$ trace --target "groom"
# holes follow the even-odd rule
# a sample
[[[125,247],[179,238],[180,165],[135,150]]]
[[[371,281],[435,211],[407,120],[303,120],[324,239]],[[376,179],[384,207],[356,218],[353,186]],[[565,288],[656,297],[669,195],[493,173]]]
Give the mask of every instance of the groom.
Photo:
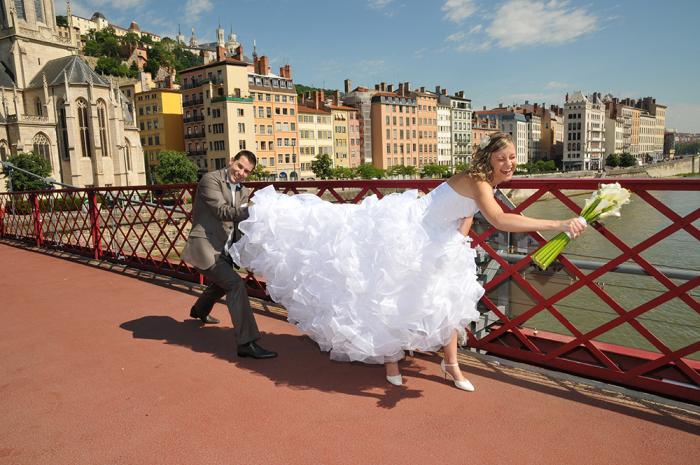
[[[259,359],[276,357],[277,353],[265,349],[256,343],[260,335],[247,294],[244,281],[234,269],[232,261],[226,250],[228,237],[233,242],[240,238],[239,223],[248,218],[248,205],[251,189],[242,187],[241,182],[245,180],[256,166],[256,156],[251,152],[243,149],[231,159],[229,165],[222,169],[204,174],[198,184],[193,207],[192,226],[187,242],[182,254],[182,259],[195,267],[210,283],[191,309],[189,317],[201,319],[203,323],[215,324],[220,322],[209,315],[215,302],[226,294],[226,304],[234,326],[239,356]]]

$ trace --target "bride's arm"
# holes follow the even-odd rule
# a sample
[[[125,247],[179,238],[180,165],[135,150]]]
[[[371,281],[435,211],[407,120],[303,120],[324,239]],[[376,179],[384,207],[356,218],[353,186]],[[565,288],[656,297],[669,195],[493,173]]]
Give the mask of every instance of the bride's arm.
[[[484,216],[491,225],[500,230],[508,232],[522,232],[551,230],[569,232],[574,238],[587,227],[575,218],[564,220],[551,220],[532,218],[517,214],[505,213],[494,197],[492,188],[488,183],[481,181],[477,181],[475,187],[475,192],[474,199],[477,205]]]

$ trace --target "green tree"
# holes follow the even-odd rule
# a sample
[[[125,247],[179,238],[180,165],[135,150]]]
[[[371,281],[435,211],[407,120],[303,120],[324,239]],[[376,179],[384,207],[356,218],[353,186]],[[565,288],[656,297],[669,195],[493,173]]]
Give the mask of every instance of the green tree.
[[[355,170],[351,169],[351,168],[339,166],[332,169],[331,174],[332,178],[337,179],[353,179],[356,175]]]
[[[415,166],[396,165],[386,170],[386,176],[396,176],[413,177],[417,174],[417,170]]]
[[[616,167],[620,166],[620,156],[615,153],[611,153],[613,154],[609,154],[606,158],[605,165],[611,167]]]
[[[129,72],[128,77],[132,78],[136,78],[138,76],[139,70],[138,65],[137,67],[136,61],[133,61],[129,67]]]
[[[48,177],[51,173],[51,167],[49,161],[44,157],[31,152],[27,153],[20,153],[9,157],[7,161],[16,167],[30,172],[42,178]],[[13,191],[41,190],[50,188],[51,184],[45,182],[35,177],[17,170],[12,170],[11,175],[11,186]],[[6,180],[6,188],[10,190],[10,180]]]
[[[158,155],[158,164],[155,169],[156,184],[167,184],[192,183],[197,181],[197,167],[187,156],[185,152],[169,151],[161,151]]]
[[[328,179],[332,177],[332,160],[328,154],[318,154],[315,158],[311,163],[311,169],[314,173],[317,178],[324,179]]]
[[[459,173],[465,171],[470,165],[466,163],[460,163],[454,166],[454,173]]]
[[[95,68],[95,71],[99,73],[116,76],[129,76],[131,72],[129,68],[119,59],[107,56],[104,56],[99,58]]]
[[[262,165],[258,163],[250,174],[247,179],[252,181],[267,180],[271,175],[269,171],[265,170]]]
[[[437,178],[441,178],[448,174],[449,174],[449,167],[445,165],[431,164],[425,164],[421,173],[421,177]]]
[[[637,165],[637,161],[635,157],[629,153],[623,153],[620,157],[620,166],[623,167],[628,167],[635,166]]]
[[[700,153],[700,140],[690,142],[682,143],[677,143],[675,146],[675,151],[676,155],[680,155],[695,154]]]
[[[381,169],[377,168],[373,165],[369,163],[361,164],[361,165],[355,169],[359,177],[363,179],[382,179],[385,175],[385,171]]]

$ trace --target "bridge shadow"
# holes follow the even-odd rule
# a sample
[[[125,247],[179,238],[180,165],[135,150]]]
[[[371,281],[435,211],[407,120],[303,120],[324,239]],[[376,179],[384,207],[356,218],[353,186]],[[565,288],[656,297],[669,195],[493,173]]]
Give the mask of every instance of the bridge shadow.
[[[227,361],[244,370],[264,376],[278,385],[298,389],[312,389],[321,391],[376,399],[377,407],[391,409],[404,400],[422,397],[422,391],[402,386],[398,387],[390,385],[384,380],[384,366],[356,363],[332,362],[325,353],[320,352],[318,347],[309,337],[286,334],[262,333],[261,342],[265,347],[278,352],[280,357],[270,360],[256,360],[237,357],[233,329],[228,327],[204,326],[197,320],[178,321],[168,316],[150,315],[122,323],[119,327],[130,332],[134,338],[156,340],[183,347]],[[421,376],[414,364],[410,362],[402,364],[403,375],[417,377]]]
[[[700,432],[700,408],[693,405],[628,390],[604,383],[580,378],[561,373],[529,366],[519,367],[480,357],[468,355],[462,359],[462,371],[468,378],[472,374],[523,388],[529,390],[629,416],[694,434]]]

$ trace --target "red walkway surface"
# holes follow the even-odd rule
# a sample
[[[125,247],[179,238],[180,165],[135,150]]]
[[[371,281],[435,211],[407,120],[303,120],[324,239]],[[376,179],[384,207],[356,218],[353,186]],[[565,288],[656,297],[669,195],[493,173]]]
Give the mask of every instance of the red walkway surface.
[[[262,311],[257,315],[265,346],[280,352],[279,359],[258,361],[237,359],[230,320],[223,304],[215,306],[214,315],[222,319],[221,325],[203,327],[186,317],[195,295],[176,282],[126,275],[0,243],[0,464],[518,464],[690,464],[700,456],[700,416],[697,409],[602,390],[562,379],[465,356],[463,368],[478,390],[472,394],[460,391],[441,379],[437,355],[421,354],[403,363],[406,386],[397,389],[384,381],[382,367],[334,362],[275,313]]]

